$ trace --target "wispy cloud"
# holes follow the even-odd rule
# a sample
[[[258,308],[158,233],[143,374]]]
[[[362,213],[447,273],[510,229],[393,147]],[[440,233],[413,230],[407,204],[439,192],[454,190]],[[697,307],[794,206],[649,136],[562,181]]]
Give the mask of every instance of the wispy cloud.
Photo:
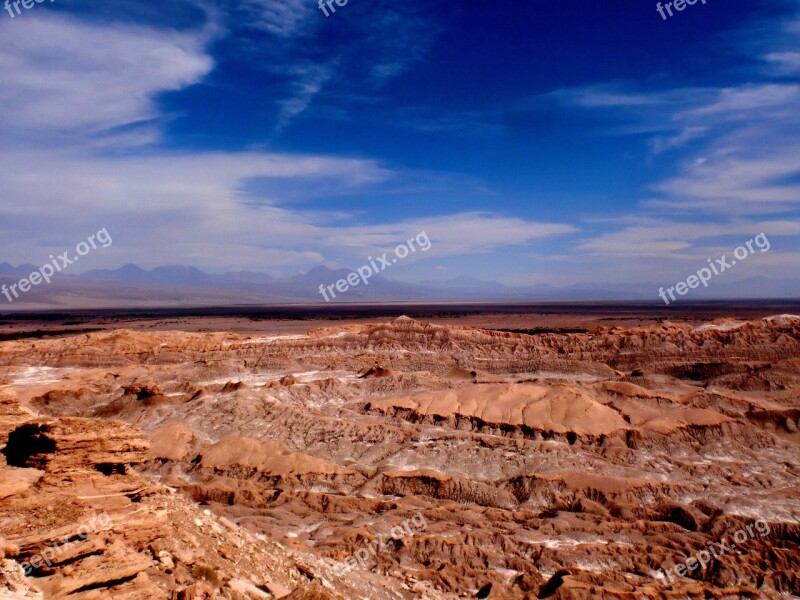
[[[650,144],[655,154],[659,154],[674,148],[678,148],[693,140],[700,138],[710,130],[705,126],[688,126],[673,135],[663,136],[658,136],[654,137],[650,140]]]
[[[794,210],[800,207],[800,186],[795,179],[800,173],[800,136],[800,85],[792,83],[747,83],[719,88],[680,88],[647,92],[632,84],[626,93],[619,84],[615,84],[613,93],[598,87],[560,91],[557,97],[574,107],[612,112],[618,117],[624,115],[638,134],[649,134],[648,144],[655,154],[682,147],[691,142],[702,142],[693,148],[694,158],[684,159],[678,166],[678,173],[651,186],[660,197],[649,200],[645,206],[683,210],[687,208],[733,214]]]
[[[411,6],[393,2],[383,4],[380,8],[372,13],[368,30],[365,30],[365,45],[373,49],[374,63],[371,70],[377,84],[381,84],[400,75],[415,63],[421,60],[427,55],[437,38],[439,31],[436,21]]]
[[[715,222],[705,220],[701,222],[685,222],[670,218],[642,217],[627,217],[619,221],[625,225],[622,229],[602,234],[581,244],[580,249],[600,255],[619,257],[657,257],[690,258],[695,259],[712,248],[722,247],[719,240],[726,237],[747,238],[763,231],[775,237],[800,235],[800,219],[776,221],[751,219],[739,219],[728,222]]]
[[[767,54],[765,58],[774,68],[776,73],[782,75],[793,75],[800,74],[800,52],[787,51],[783,52],[775,52]]]
[[[435,18],[417,5],[381,1],[357,6],[349,6],[347,11],[341,11],[327,20],[313,3],[305,5],[314,7],[313,14],[303,13],[303,20],[296,25],[286,26],[284,38],[291,38],[290,43],[280,44],[277,50],[270,50],[269,55],[279,51],[280,65],[266,60],[265,68],[288,79],[288,92],[277,100],[279,113],[275,129],[279,133],[309,109],[314,102],[325,103],[328,110],[335,109],[341,115],[346,115],[353,105],[354,94],[361,98],[374,98],[389,81],[402,75],[413,65],[424,59],[437,39],[439,31]]]
[[[781,248],[780,240],[797,239],[800,227],[800,84],[785,78],[795,73],[796,52],[785,50],[785,44],[800,32],[795,19],[787,26],[786,22],[761,23],[751,31],[733,35],[742,48],[757,49],[757,54],[743,70],[742,82],[716,86],[690,87],[649,87],[636,83],[615,81],[556,91],[546,97],[565,108],[589,112],[602,123],[615,123],[610,127],[601,126],[597,136],[641,136],[650,150],[652,163],[666,174],[642,190],[644,195],[631,212],[614,222],[585,223],[593,235],[586,236],[576,248],[601,276],[615,277],[611,271],[616,268],[646,280],[654,279],[646,264],[658,265],[659,275],[680,274],[687,264],[729,251],[733,239],[738,243],[764,231]],[[785,276],[786,255],[760,256],[736,277],[769,274]],[[765,62],[772,66],[768,70],[760,67]]]
[[[308,0],[243,0],[238,7],[248,11],[251,16],[249,26],[262,29],[269,33],[282,38],[290,38],[308,35],[315,26],[314,18],[317,14],[316,4]]]
[[[27,15],[24,27],[7,19],[0,22],[0,62],[4,64],[0,87],[0,100],[5,106],[13,107],[13,117],[4,119],[4,137],[7,142],[24,138],[28,143],[35,138],[50,145],[62,140],[110,138],[107,143],[137,145],[156,141],[158,130],[149,126],[150,122],[162,116],[155,102],[155,94],[181,89],[197,82],[212,70],[213,60],[204,49],[211,34],[209,30],[188,33],[130,25],[86,23],[51,12]]]
[[[291,68],[292,74],[296,78],[291,84],[293,95],[278,102],[280,109],[275,130],[279,132],[288,125],[296,117],[302,114],[311,104],[314,98],[322,91],[324,86],[334,76],[338,61],[335,60],[328,64],[308,64]]]
[[[365,251],[387,247],[425,230],[437,240],[437,256],[482,253],[575,231],[567,224],[535,222],[491,212],[457,212],[424,219],[394,218],[363,225],[353,214],[282,203],[281,188],[286,184],[323,189],[334,195],[369,186],[379,186],[379,193],[389,194],[388,183],[404,184],[402,173],[386,168],[379,160],[271,152],[167,150],[157,145],[165,116],[155,98],[164,92],[180,90],[204,80],[215,65],[206,48],[212,36],[205,30],[176,32],[127,24],[87,23],[55,13],[27,20],[28,28],[1,26],[0,53],[10,65],[0,84],[0,96],[20,109],[11,131],[17,134],[0,145],[0,158],[5,166],[0,175],[0,230],[3,240],[3,259],[13,262],[38,262],[56,249],[53,240],[78,239],[101,224],[114,234],[114,248],[87,261],[85,269],[134,262],[147,266],[181,263],[194,264],[208,270],[247,269],[291,272],[325,262],[345,264],[350,260],[363,260]],[[280,118],[286,123],[302,112],[331,77],[334,66],[308,63],[290,73],[298,81],[293,99],[284,101]],[[260,194],[247,186],[253,180],[275,182],[269,194]],[[62,144],[44,143],[62,135]],[[419,174],[410,173],[409,181],[419,180]],[[432,174],[425,181],[442,182]]]
[[[255,203],[242,188],[245,181],[254,177],[279,181],[321,181],[332,191],[341,186],[352,187],[353,181],[374,182],[385,178],[387,171],[373,161],[308,156],[247,153],[176,154],[162,152],[155,156],[94,157],[35,152],[4,156],[4,163],[14,177],[0,176],[0,195],[13,201],[0,209],[0,229],[4,242],[4,259],[13,262],[35,261],[42,257],[31,253],[32,244],[42,241],[81,235],[99,222],[115,233],[113,250],[93,258],[110,266],[132,261],[147,266],[162,264],[192,264],[211,271],[238,268],[256,270],[285,266],[290,272],[325,262],[345,265],[372,250],[385,249],[424,230],[437,241],[434,256],[477,254],[574,232],[572,225],[536,222],[487,212],[457,213],[433,217],[361,224],[353,216],[278,204],[279,198],[261,198]],[[37,251],[46,257],[53,250],[46,245]],[[51,217],[45,223],[38,217],[45,212]],[[49,182],[59,181],[57,191]]]
[[[484,212],[467,212],[409,220],[393,224],[368,225],[342,228],[339,232],[328,232],[339,245],[350,245],[357,249],[368,248],[375,250],[386,247],[424,230],[435,240],[436,249],[430,251],[429,256],[452,256],[487,253],[500,248],[527,244],[536,240],[576,233],[578,228],[567,224],[539,222],[505,216],[496,213]]]
[[[460,111],[450,108],[443,110],[435,110],[429,107],[411,107],[400,109],[395,111],[396,120],[395,124],[400,127],[413,129],[421,133],[434,134],[457,134],[482,137],[489,137],[501,135],[508,132],[508,127],[504,124],[502,110],[484,110]]]

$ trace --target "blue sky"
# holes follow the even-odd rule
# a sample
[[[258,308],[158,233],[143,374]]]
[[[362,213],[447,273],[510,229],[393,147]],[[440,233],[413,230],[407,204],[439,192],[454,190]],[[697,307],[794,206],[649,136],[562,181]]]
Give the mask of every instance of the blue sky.
[[[0,232],[3,262],[41,264],[104,226],[114,238],[114,246],[87,257],[83,269],[139,265],[190,264],[209,272],[244,269],[288,276],[320,265],[354,267],[424,230],[434,247],[399,264],[391,276],[416,281],[471,276],[514,284],[625,283],[671,285],[762,231],[771,239],[771,251],[755,255],[728,275],[729,281],[760,275],[797,279],[800,242],[800,1],[702,0],[664,21],[650,0],[487,2],[350,0],[328,17],[310,0],[214,2],[57,0],[36,5],[14,17],[0,12],[0,93],[5,111],[0,139]]]

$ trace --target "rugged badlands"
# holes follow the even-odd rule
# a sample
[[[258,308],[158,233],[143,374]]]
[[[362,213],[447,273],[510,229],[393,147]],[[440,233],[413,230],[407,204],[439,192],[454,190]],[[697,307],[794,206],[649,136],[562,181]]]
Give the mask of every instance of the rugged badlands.
[[[800,598],[800,318],[786,315],[746,322],[723,320],[697,326],[665,322],[655,327],[595,328],[588,333],[533,335],[429,324],[402,317],[391,322],[313,330],[306,335],[256,337],[219,333],[111,331],[0,344],[0,551],[0,598],[248,599],[565,598]]]

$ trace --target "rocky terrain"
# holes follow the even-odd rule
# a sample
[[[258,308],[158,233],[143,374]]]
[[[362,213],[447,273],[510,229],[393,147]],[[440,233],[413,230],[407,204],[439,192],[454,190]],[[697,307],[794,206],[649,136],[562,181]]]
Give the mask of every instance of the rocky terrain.
[[[763,319],[592,328],[583,333],[521,333],[434,324],[402,317],[391,321],[318,328],[303,334],[275,335],[116,330],[0,342],[0,445],[4,445],[0,482],[0,598],[362,598],[371,600],[418,598],[800,598],[800,316],[782,315]],[[729,547],[694,569],[672,570],[720,543]]]

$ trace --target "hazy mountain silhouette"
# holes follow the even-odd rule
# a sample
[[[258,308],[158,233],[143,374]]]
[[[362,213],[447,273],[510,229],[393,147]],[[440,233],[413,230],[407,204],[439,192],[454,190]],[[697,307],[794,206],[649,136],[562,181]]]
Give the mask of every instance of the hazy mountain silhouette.
[[[330,286],[352,274],[351,270],[317,266],[306,272],[283,278],[275,278],[263,273],[239,271],[220,274],[208,274],[192,266],[181,265],[163,266],[148,270],[131,263],[116,269],[93,270],[81,275],[59,273],[51,284],[37,286],[5,306],[9,308],[78,306],[153,306],[280,303],[326,303],[319,291],[319,285]],[[334,302],[421,301],[532,301],[633,300],[660,301],[657,295],[658,286],[650,284],[616,284],[588,282],[562,287],[547,285],[514,286],[462,276],[440,281],[409,283],[374,275],[366,286],[361,282],[344,293],[326,294]],[[800,281],[756,277],[739,281],[725,281],[723,277],[712,281],[708,288],[699,288],[684,296],[685,300],[800,297]],[[0,284],[13,284],[37,269],[31,265],[14,266],[0,262]],[[0,295],[0,307],[5,299]]]

